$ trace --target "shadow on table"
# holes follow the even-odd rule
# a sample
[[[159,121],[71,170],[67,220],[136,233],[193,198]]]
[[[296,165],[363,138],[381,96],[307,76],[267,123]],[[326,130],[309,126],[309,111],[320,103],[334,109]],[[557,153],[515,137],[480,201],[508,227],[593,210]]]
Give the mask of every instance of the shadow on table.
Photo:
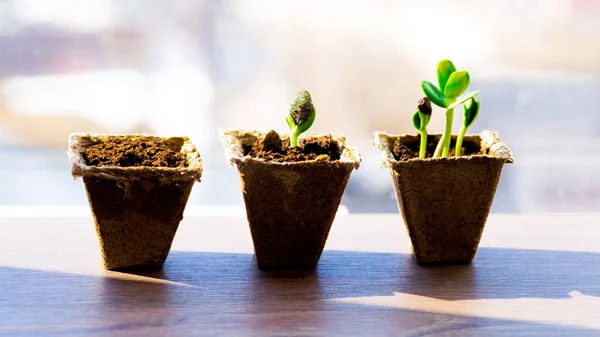
[[[169,256],[162,270],[151,270],[127,271],[126,273],[176,282],[193,287],[194,291],[204,298],[211,299],[210,295],[208,297],[202,296],[210,294],[217,300],[221,303],[229,301],[236,304],[245,303],[253,303],[257,301],[294,300],[301,298],[305,300],[318,300],[326,297],[321,292],[322,288],[318,270],[261,271],[256,266],[253,254],[226,253],[194,252],[173,251]]]
[[[384,304],[394,299],[396,293],[417,295],[443,301],[505,299],[515,299],[523,297],[564,299],[573,289],[592,296],[600,296],[600,254],[552,251],[482,248],[475,262],[470,265],[439,267],[419,267],[409,255],[401,254],[325,251],[317,269],[313,271],[262,272],[256,266],[253,255],[243,254],[173,251],[162,270],[124,273],[109,272],[99,275],[81,275],[7,267],[0,267],[0,334],[15,335],[26,332],[31,335],[56,334],[91,334],[106,335],[126,331],[143,335],[163,334],[178,335],[191,331],[203,331],[217,335],[226,331],[249,335],[260,333],[283,335],[309,327],[324,334],[344,335],[377,331],[384,335],[408,330],[417,335],[455,334],[461,336],[527,332],[533,335],[595,335],[596,331],[581,329],[588,326],[566,326],[561,323],[546,323],[455,314],[451,312],[428,312],[427,308],[410,308]],[[365,302],[343,302],[349,298],[359,298]],[[376,298],[377,303],[369,305],[370,298]]]
[[[468,265],[421,267],[414,264],[405,268],[397,291],[447,300],[476,299],[500,299],[530,297],[535,298],[567,298],[570,291],[579,291],[585,295],[600,296],[600,257],[599,253],[560,251],[493,248],[481,247],[473,264]]]
[[[221,293],[229,293],[239,300],[276,299],[293,299],[299,296],[305,299],[319,300],[349,296],[379,296],[399,292],[447,300],[478,299],[499,299],[528,297],[539,298],[567,298],[570,291],[579,291],[585,295],[600,296],[600,254],[581,252],[488,248],[482,247],[476,259],[471,265],[423,267],[416,264],[411,256],[405,254],[325,251],[316,271],[261,271],[256,267],[253,255],[239,254],[175,251],[171,253],[162,271],[136,272],[136,274],[182,283]]]
[[[142,325],[148,327],[164,325],[173,320],[169,315],[172,297],[168,285],[155,282],[138,282],[97,275],[83,275],[51,271],[46,271],[0,266],[0,336],[42,336],[71,335],[80,336],[94,334],[112,335],[124,330],[133,329]],[[132,314],[139,310],[144,310],[144,320],[140,323],[139,316]]]
[[[157,277],[194,286],[198,298],[204,299],[204,303],[217,301],[231,310],[235,307],[247,313],[257,309],[261,314],[254,314],[243,324],[259,331],[277,322],[291,326],[310,326],[320,330],[329,329],[336,334],[349,334],[366,329],[369,324],[384,326],[390,334],[414,329],[415,335],[490,335],[509,332],[513,334],[527,331],[530,335],[595,335],[589,329],[600,329],[595,312],[600,309],[600,285],[597,281],[600,268],[600,254],[557,251],[525,250],[482,248],[475,262],[470,265],[423,267],[416,264],[411,255],[336,251],[325,251],[316,271],[296,271],[264,272],[257,268],[252,255],[191,252],[173,252],[162,271],[157,274],[140,273],[145,276]],[[581,305],[587,306],[590,312],[580,312]],[[572,296],[574,290],[584,294]]]

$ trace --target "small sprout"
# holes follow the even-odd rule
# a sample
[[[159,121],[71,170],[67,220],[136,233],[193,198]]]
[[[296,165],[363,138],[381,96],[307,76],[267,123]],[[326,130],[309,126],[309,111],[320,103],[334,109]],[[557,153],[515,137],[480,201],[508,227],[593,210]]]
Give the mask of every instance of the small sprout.
[[[479,113],[480,109],[480,102],[474,98],[470,98],[463,106],[464,110],[464,114],[463,123],[456,141],[455,154],[457,157],[461,155],[462,145],[464,137],[468,129],[473,123],[477,117]]]
[[[474,91],[467,94],[458,101],[458,97],[464,93],[470,84],[470,74],[466,71],[457,71],[452,62],[448,60],[443,60],[438,63],[436,70],[439,88],[430,82],[426,81],[422,81],[421,85],[424,92],[431,102],[438,106],[446,109],[446,125],[445,130],[434,152],[434,157],[447,157],[449,153],[453,120],[454,116],[454,109],[459,105],[464,103],[479,94],[479,91]]]
[[[290,139],[291,147],[297,147],[298,143],[299,135],[308,130],[313,124],[316,114],[316,110],[312,103],[312,100],[309,92],[305,90],[298,93],[294,101],[290,106],[288,116],[285,118],[291,132]]]
[[[417,110],[413,117],[413,123],[415,127],[420,133],[420,139],[419,158],[424,159],[426,155],[427,139],[427,130],[426,128],[431,118],[432,110],[430,99],[426,97],[419,100]]]

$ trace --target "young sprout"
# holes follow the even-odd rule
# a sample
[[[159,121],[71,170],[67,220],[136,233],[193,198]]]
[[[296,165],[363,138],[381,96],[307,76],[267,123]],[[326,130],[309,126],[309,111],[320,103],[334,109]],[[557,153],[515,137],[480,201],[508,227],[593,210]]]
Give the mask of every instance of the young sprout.
[[[437,87],[429,81],[422,81],[421,85],[424,92],[431,102],[438,106],[446,109],[446,126],[434,153],[434,157],[447,157],[449,153],[454,113],[454,108],[479,94],[479,91],[473,91],[467,94],[457,101],[458,97],[464,93],[470,84],[470,77],[467,71],[457,71],[452,62],[448,60],[441,60],[438,64],[436,69],[439,87]]]
[[[298,140],[300,135],[311,127],[315,119],[316,114],[316,110],[312,103],[312,100],[309,92],[305,90],[298,93],[294,101],[290,106],[288,116],[285,118],[291,132],[290,137],[290,147],[294,148],[298,146]]]
[[[455,156],[460,156],[461,154],[462,145],[464,137],[468,129],[473,123],[477,117],[479,113],[480,109],[480,103],[476,98],[471,98],[465,103],[463,107],[464,109],[464,113],[463,124],[460,130],[459,134],[457,138],[455,150]]]
[[[417,110],[413,117],[413,123],[415,127],[420,133],[420,139],[419,158],[425,159],[426,154],[427,142],[427,130],[426,128],[431,118],[432,110],[431,103],[429,98],[425,97],[419,100]]]

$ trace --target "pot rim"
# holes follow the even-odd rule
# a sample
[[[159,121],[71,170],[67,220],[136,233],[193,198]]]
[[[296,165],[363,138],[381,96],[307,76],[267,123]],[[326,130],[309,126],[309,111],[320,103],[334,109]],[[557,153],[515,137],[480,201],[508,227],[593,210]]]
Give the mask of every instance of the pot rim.
[[[488,130],[484,130],[478,134],[470,134],[465,136],[465,139],[470,139],[479,142],[482,149],[484,149],[490,154],[480,154],[467,156],[436,158],[416,158],[400,161],[396,160],[393,154],[390,150],[389,138],[418,137],[418,135],[408,134],[400,134],[402,135],[393,134],[383,131],[375,131],[372,144],[379,149],[382,163],[384,167],[391,167],[397,165],[401,165],[412,164],[420,162],[431,163],[456,162],[461,162],[478,159],[483,159],[495,161],[502,163],[514,163],[514,158],[510,149],[502,141],[498,132]],[[432,134],[429,136],[442,136],[439,134]]]
[[[338,146],[343,150],[339,160],[331,161],[308,160],[293,162],[274,162],[260,158],[255,158],[248,155],[244,155],[242,144],[253,142],[257,138],[266,134],[265,132],[251,130],[228,128],[220,128],[219,132],[226,151],[226,155],[231,165],[237,165],[247,163],[258,163],[267,165],[282,166],[305,166],[308,164],[342,165],[352,167],[350,168],[358,169],[362,160],[357,150],[353,147],[346,144],[346,137],[340,134],[328,133],[315,133],[304,135],[303,139],[313,139],[326,136],[332,137],[338,144]],[[283,141],[289,139],[289,135],[284,134],[280,134]]]
[[[69,146],[68,155],[72,165],[72,174],[74,178],[93,177],[118,180],[132,180],[142,178],[156,178],[162,181],[179,180],[187,180],[191,179],[199,182],[202,174],[202,160],[199,152],[189,138],[184,136],[162,137],[139,133],[121,134],[72,133],[69,137]],[[180,151],[186,154],[188,163],[188,167],[164,167],[142,166],[120,167],[122,166],[91,166],[86,163],[81,154],[81,150],[86,146],[85,141],[94,142],[90,139],[106,138],[104,137],[137,138],[144,138],[158,140],[177,140],[183,142]]]

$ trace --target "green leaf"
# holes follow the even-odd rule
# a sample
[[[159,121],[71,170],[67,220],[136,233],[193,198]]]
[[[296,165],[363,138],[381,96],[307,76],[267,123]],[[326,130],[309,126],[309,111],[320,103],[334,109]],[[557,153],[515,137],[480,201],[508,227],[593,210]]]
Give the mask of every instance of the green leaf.
[[[310,117],[306,122],[302,124],[297,127],[297,134],[300,134],[306,131],[311,127],[314,122],[316,115],[316,109],[313,105],[313,111]]]
[[[447,82],[444,90],[444,94],[448,97],[455,99],[464,93],[468,87],[470,83],[470,77],[467,71],[456,71],[451,74]]]
[[[291,131],[292,127],[293,129],[294,124],[292,116],[289,113],[286,118],[286,121]]]
[[[431,115],[428,115],[424,114],[418,110],[417,110],[413,116],[413,126],[418,130],[416,131],[421,131],[426,128],[429,123],[431,119]]]
[[[475,90],[475,91],[470,92],[458,100],[448,106],[447,109],[453,109],[469,100],[470,99],[478,95],[480,92],[479,90]]]
[[[415,128],[419,131],[421,131],[421,119],[420,114],[418,109],[413,116],[413,124]]]
[[[466,129],[467,128],[471,126],[478,116],[480,109],[480,103],[477,99],[473,98],[471,98],[465,103],[464,108],[464,118],[463,125]]]
[[[450,99],[443,94],[442,91],[429,81],[422,81],[421,85],[425,95],[429,98],[431,102],[440,107],[445,108],[452,103],[452,99]]]
[[[438,69],[436,69],[439,87],[439,88],[443,93],[445,90],[445,88],[449,78],[452,73],[456,72],[456,68],[450,60],[443,60],[438,63],[437,68]]]

